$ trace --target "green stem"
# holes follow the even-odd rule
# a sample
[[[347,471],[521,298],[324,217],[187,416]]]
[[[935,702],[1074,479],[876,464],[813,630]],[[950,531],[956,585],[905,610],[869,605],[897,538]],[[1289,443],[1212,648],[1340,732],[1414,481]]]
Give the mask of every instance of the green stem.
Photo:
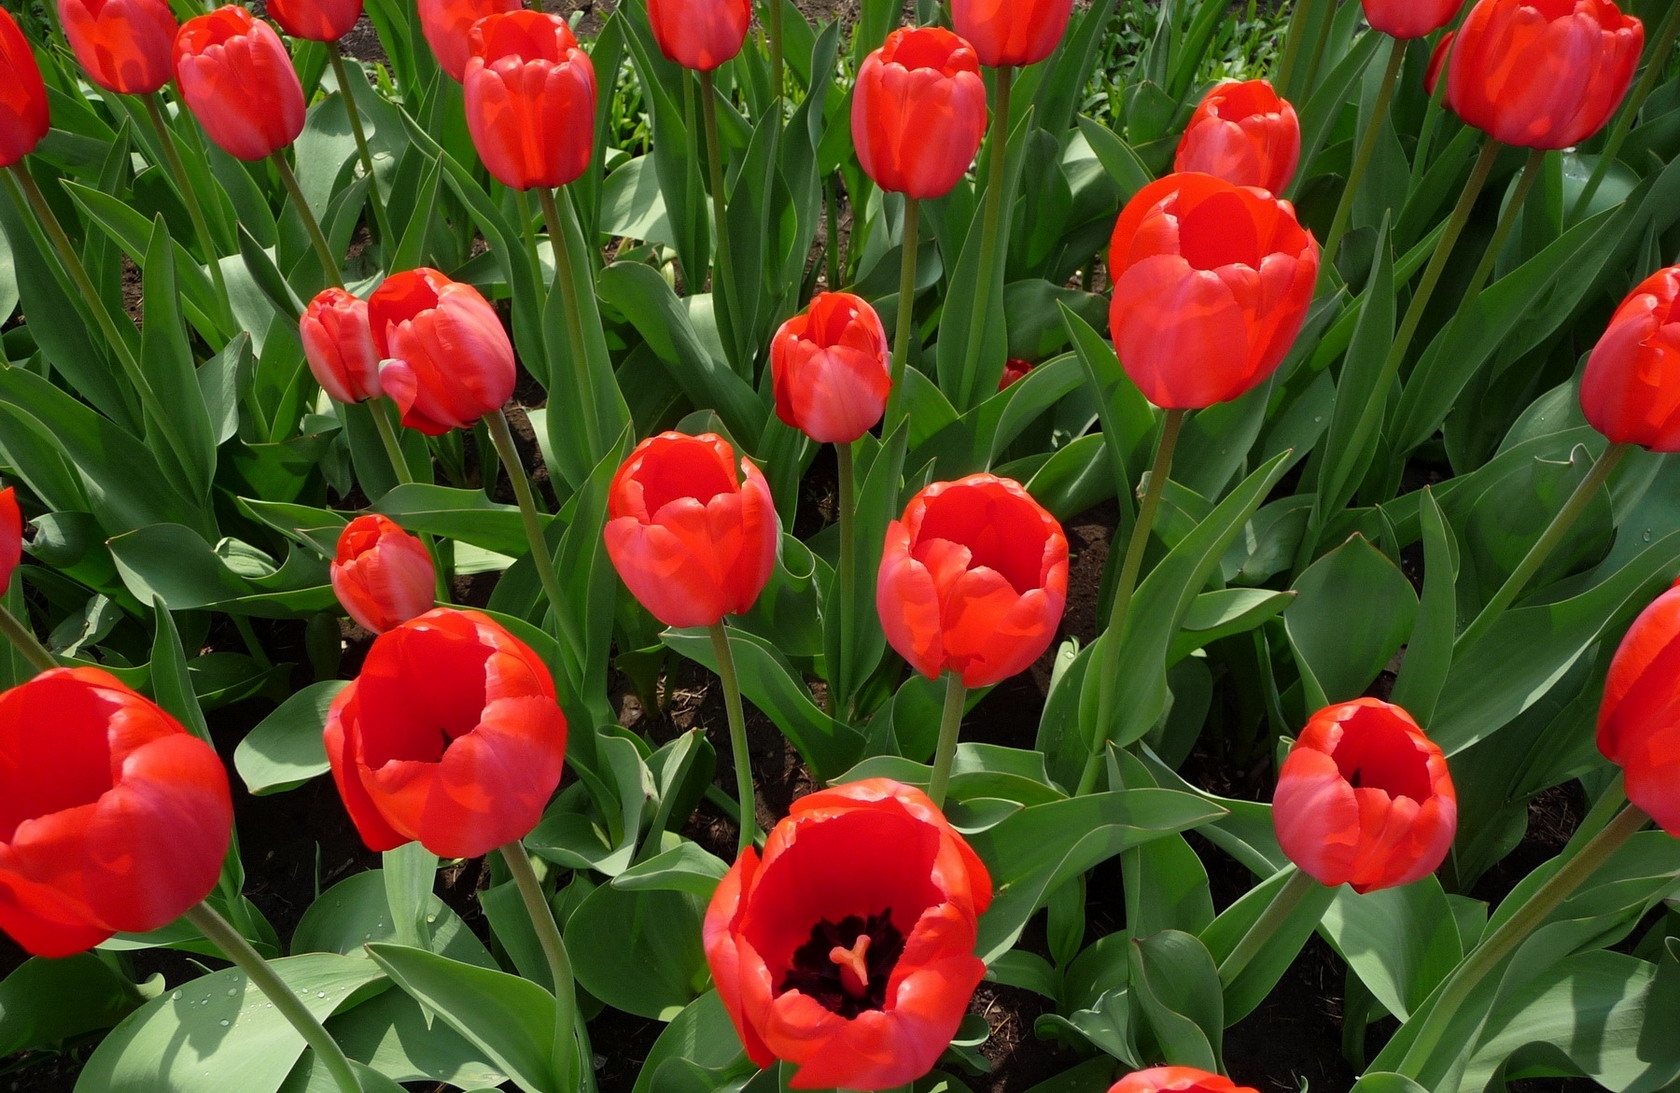
[[[1631,444],[1611,444],[1605,450],[1519,564],[1455,643],[1455,656],[1460,656],[1484,636],[1501,614],[1516,598],[1571,529],[1630,449]]]
[[[566,947],[551,906],[535,874],[521,841],[515,840],[498,851],[512,876],[544,954],[553,984],[556,1001],[556,1046],[567,1052],[569,1057],[555,1060],[556,1068],[565,1083],[574,1063],[575,1043],[573,1029],[577,1022],[576,994],[574,976]]]
[[[883,421],[883,435],[889,435],[899,423],[904,403],[903,385],[908,363],[911,335],[914,324],[914,304],[917,264],[919,217],[919,201],[905,193],[903,218],[901,269],[893,350],[890,364],[891,382],[887,406]]]
[[[573,651],[580,655],[585,647],[566,604],[552,557],[545,539],[534,495],[509,427],[505,411],[499,409],[484,416],[493,445],[504,465],[516,496],[533,561],[561,633]]]
[[[554,191],[540,187],[537,192],[549,233],[557,283],[562,293],[573,374],[578,387],[585,436],[591,460],[599,459],[605,454],[600,434],[599,412],[582,318],[578,303],[580,285],[569,248],[569,242]]]
[[[928,795],[936,807],[943,809],[966,702],[967,690],[958,672],[947,672],[945,693],[938,739],[928,791]]]
[[[838,466],[838,519],[840,535],[839,556],[839,600],[841,637],[840,652],[844,659],[853,647],[853,637],[857,621],[851,612],[857,580],[856,567],[856,547],[853,540],[856,502],[852,443],[837,443],[835,447]],[[838,694],[831,681],[829,692],[834,712],[849,722],[852,715],[851,693]],[[838,671],[832,674],[850,685],[851,681],[848,671]]]
[[[59,666],[52,653],[36,638],[30,627],[13,615],[10,610],[0,604],[0,633],[13,644],[21,655],[38,671],[44,672]]]
[[[319,223],[307,204],[297,179],[286,159],[284,148],[274,152],[270,157],[283,184],[297,209],[309,235],[313,247],[321,264],[329,285],[341,287],[343,283],[338,262],[335,258]]]
[[[1237,945],[1218,967],[1218,976],[1222,987],[1228,988],[1241,974],[1308,893],[1320,886],[1319,881],[1292,865],[1287,867],[1291,874],[1285,883],[1273,896],[1267,907],[1240,939]]]
[[[540,314],[543,303],[543,286],[541,274],[540,251],[538,240],[538,228],[531,214],[526,190],[513,190],[517,214],[520,219],[525,246],[532,271],[532,287],[535,306]]]
[[[264,671],[272,669],[274,665],[258,639],[247,616],[235,614],[230,616],[253,661]]]
[[[1386,70],[1339,202],[1321,255],[1321,270],[1331,269],[1350,221],[1354,200],[1373,155],[1375,146],[1387,120],[1392,99],[1405,60],[1406,46],[1404,42],[1395,41],[1390,44],[1390,55]]]
[[[1452,43],[1448,43],[1448,54],[1444,59],[1436,85],[1430,93],[1416,147],[1408,185],[1408,192],[1413,192],[1427,169],[1433,142],[1445,112],[1444,104],[1448,80],[1447,75],[1450,68]]]
[[[1186,415],[1183,409],[1167,410],[1150,476],[1129,543],[1113,598],[1108,626],[1102,637],[1103,652],[1100,670],[1098,716],[1091,750],[1077,790],[1078,794],[1090,793],[1095,784],[1103,750],[1102,744],[1108,739],[1117,699],[1116,686],[1120,665],[1121,636],[1165,485],[1169,477],[1174,453]]]
[[[985,192],[977,283],[974,296],[969,302],[970,320],[962,370],[960,374],[959,409],[966,409],[984,398],[985,392],[975,390],[982,345],[987,321],[990,316],[997,251],[1000,247],[1007,248],[1007,233],[999,230],[1005,185],[1011,90],[1015,69],[1007,66],[997,70],[988,149],[988,179]]]
[[[392,408],[384,399],[374,399],[367,402],[383,447],[399,484],[413,484],[416,480],[402,451],[395,427],[390,417]],[[435,591],[438,602],[445,604],[451,602],[447,572],[433,536],[429,533],[421,533],[420,538],[433,559]]]
[[[1659,82],[1666,68],[1668,57],[1680,32],[1680,4],[1671,4],[1665,17],[1652,40],[1653,52],[1643,73],[1621,109],[1591,175],[1571,210],[1567,223],[1579,222],[1605,178],[1644,103]]]
[[[713,280],[714,294],[721,297],[722,305],[719,309],[725,319],[719,329],[733,329],[733,310],[738,304],[734,281],[734,268],[730,238],[727,226],[725,175],[722,145],[717,122],[713,75],[708,71],[700,71],[699,78],[702,115],[708,154],[707,160],[716,234],[716,257]]]
[[[398,240],[392,235],[378,188],[373,159],[358,106],[350,89],[349,78],[337,42],[329,42],[326,46],[330,63],[343,98],[347,117],[362,165],[369,179],[369,199],[382,242],[388,247],[395,246]]]
[[[709,628],[719,676],[723,685],[731,741],[732,761],[735,767],[739,813],[738,855],[754,845],[756,834],[756,810],[754,784],[751,768],[744,714],[736,669],[725,628],[721,621]]]
[[[1478,297],[1490,278],[1505,244],[1520,218],[1521,212],[1529,194],[1544,168],[1544,162],[1547,152],[1543,149],[1532,150],[1511,196],[1500,216],[1493,235],[1464,293],[1457,314],[1462,316]]]
[[[159,141],[167,164],[205,254],[209,273],[214,284],[222,311],[221,317],[230,331],[235,327],[226,284],[219,262],[220,251],[212,235],[196,192],[188,177],[172,135],[162,111],[158,94],[154,92],[140,96]]]
[[[343,1050],[267,961],[219,914],[207,903],[201,902],[186,911],[183,916],[243,971],[314,1051],[316,1059],[326,1068],[341,1093],[361,1093],[361,1086]]]

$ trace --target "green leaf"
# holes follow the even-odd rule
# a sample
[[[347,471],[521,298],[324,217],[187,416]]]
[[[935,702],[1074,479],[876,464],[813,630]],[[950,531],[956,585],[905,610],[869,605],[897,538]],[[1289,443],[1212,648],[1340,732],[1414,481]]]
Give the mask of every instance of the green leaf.
[[[1436,705],[1449,673],[1457,628],[1457,601],[1456,588],[1458,571],[1457,544],[1430,487],[1423,488],[1420,504],[1420,520],[1424,538],[1425,570],[1423,595],[1390,700],[1408,710],[1420,725],[1431,725]]]
[[[1345,507],[1362,481],[1380,440],[1381,412],[1389,392],[1376,390],[1384,364],[1393,345],[1396,310],[1394,261],[1389,240],[1389,222],[1386,214],[1377,239],[1377,262],[1372,278],[1358,305],[1358,321],[1337,381],[1335,406],[1330,419],[1316,497],[1316,512],[1320,521]],[[1354,448],[1353,440],[1361,425],[1368,431],[1359,446]]]
[[[1284,617],[1285,630],[1308,685],[1309,704],[1314,709],[1360,696],[1410,635],[1418,604],[1417,594],[1397,567],[1361,535],[1356,535],[1309,567],[1293,585],[1298,598]]]
[[[192,498],[207,498],[216,463],[216,443],[196,374],[195,365],[181,319],[170,237],[160,214],[154,222],[147,252],[143,299],[144,320],[140,358],[141,371],[166,419],[159,421],[148,415],[148,444],[154,451],[166,447],[170,461],[182,469],[184,490]]]
[[[333,701],[350,683],[343,680],[325,680],[310,685],[290,696],[245,736],[235,748],[234,765],[250,793],[257,795],[283,792],[304,784],[329,769],[322,736],[328,709]]]
[[[677,846],[628,869],[613,879],[611,886],[630,891],[645,891],[652,890],[685,892],[708,900],[729,868],[728,864],[695,843],[685,840]]]
[[[389,991],[329,1020],[325,1025],[351,1060],[365,1064],[393,1081],[442,1083],[463,1088],[493,1088],[502,1085],[508,1077],[488,1061],[482,1053],[447,1025],[430,1019],[417,1001],[400,991]]]
[[[1315,883],[1303,896],[1253,959],[1224,991],[1224,1017],[1229,1024],[1235,1024],[1253,1012],[1275,988],[1315,930],[1337,891]],[[1222,912],[1199,936],[1216,961],[1225,961],[1297,871],[1290,866],[1270,874]]]
[[[1185,615],[1180,633],[1174,638],[1169,656],[1169,666],[1195,651],[1224,638],[1252,630],[1288,609],[1298,595],[1294,592],[1277,592],[1261,589],[1226,589],[1202,593],[1193,601]]]
[[[1404,1022],[1463,957],[1455,918],[1438,880],[1432,876],[1411,884],[1360,895],[1345,887],[1337,891],[1335,900],[1324,913],[1323,932],[1373,995],[1394,1016]]]
[[[47,1046],[88,1032],[111,1027],[143,1002],[142,991],[93,953],[84,953],[53,961],[31,957],[0,981],[0,1057]],[[151,986],[163,985],[160,977]]]
[[[482,490],[458,489],[426,483],[411,483],[398,486],[381,497],[371,510],[389,517],[411,532],[428,533],[454,539],[513,557],[519,557],[530,550],[518,507],[492,502]],[[546,524],[549,520],[539,512],[539,520]]]
[[[663,1021],[671,1020],[705,988],[709,974],[700,938],[707,899],[691,892],[671,890],[626,890],[607,884],[590,893],[566,923],[565,936],[580,986],[616,1009]]]
[[[663,1078],[667,1064],[685,1062],[706,1071],[721,1071],[743,1057],[743,1051],[732,1022],[718,994],[709,990],[684,1008],[668,1025],[655,1042],[638,1073],[632,1093],[653,1093],[666,1087]]]
[[[323,892],[304,912],[290,941],[293,955],[309,952],[335,953],[348,956],[360,956],[365,943],[392,941],[396,936],[382,869],[357,872]],[[429,948],[443,957],[488,969],[496,969],[495,961],[458,915],[434,895],[428,904]]]
[[[1220,1059],[1224,1025],[1222,996],[1217,968],[1210,953],[1194,935],[1172,930],[1130,942],[1130,982],[1139,1022],[1149,1028],[1166,1057],[1179,1063],[1217,1072],[1223,1069]]]

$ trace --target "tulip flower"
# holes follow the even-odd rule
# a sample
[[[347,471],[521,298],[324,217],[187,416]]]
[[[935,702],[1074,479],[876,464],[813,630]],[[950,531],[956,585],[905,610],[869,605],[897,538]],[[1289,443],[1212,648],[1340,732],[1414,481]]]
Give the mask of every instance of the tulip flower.
[[[648,0],[647,15],[657,45],[666,58],[690,70],[711,72],[738,54],[744,42],[752,16],[751,0]]]
[[[0,695],[0,927],[34,955],[59,958],[91,948],[118,932],[146,932],[168,925],[202,900],[216,884],[232,833],[232,805],[227,775],[215,751],[155,704],[98,668],[54,668]]]
[[[402,410],[402,424],[429,435],[440,435],[452,428],[469,428],[477,419],[500,408],[512,396],[516,375],[513,347],[496,311],[472,285],[453,281],[435,269],[424,267],[387,277],[368,299],[368,315],[374,346],[380,358],[379,386]]]
[[[1478,0],[1457,33],[1449,65],[1446,101],[1463,120],[1505,144],[1535,149],[1564,149],[1586,140],[1606,124],[1628,91],[1639,62],[1644,36],[1641,20],[1623,13],[1612,0]]]
[[[330,706],[323,736],[332,775],[355,827],[369,848],[385,852],[415,840],[442,858],[474,858],[525,836],[536,824],[560,780],[568,730],[549,670],[537,654],[481,612],[439,607],[381,634],[372,644],[360,673]]]
[[[992,67],[1031,65],[1048,58],[1063,38],[1072,10],[1071,0],[952,0],[950,11],[952,24],[957,34],[970,43],[981,64]]]
[[[1109,1088],[1108,1093],[1258,1093],[1252,1087],[1238,1086],[1224,1076],[1185,1066],[1164,1066],[1133,1072]]]
[[[805,311],[785,321],[771,341],[770,354],[777,417],[821,443],[846,444],[857,440],[881,419],[891,387],[886,334],[877,313],[863,298],[842,291],[818,294]]]
[[[1273,819],[1279,842],[1286,855],[1304,872],[1329,887],[1347,883],[1360,893],[1407,884],[1433,872],[1444,859],[1457,829],[1456,795],[1444,755],[1403,708],[1369,697],[1321,709],[1311,718],[1285,759],[1274,796]]]
[[[986,94],[973,48],[960,37],[940,27],[903,28],[890,34],[882,47],[869,54],[859,70],[854,91],[851,122],[855,149],[862,169],[881,189],[923,200],[948,194],[969,168],[984,136],[987,120]]]
[[[519,10],[522,0],[417,0],[422,32],[441,69],[458,83],[463,80],[470,53],[470,29],[479,19],[489,15]]]
[[[286,33],[296,38],[326,43],[335,42],[350,31],[362,14],[364,0],[268,0],[267,11]]]
[[[798,799],[768,836],[762,857],[749,846],[715,889],[703,926],[705,952],[721,999],[753,1063],[767,1068],[778,1058],[799,1066],[790,1087],[879,1090],[909,1083],[929,1072],[956,1032],[985,967],[974,954],[978,918],[991,902],[992,884],[984,864],[922,792],[879,777],[844,785]]]
[[[115,93],[145,95],[158,91],[173,78],[172,51],[178,24],[167,0],[58,0],[57,8],[63,29],[77,60],[96,84]]]
[[[344,403],[354,403],[382,395],[379,379],[380,354],[372,337],[367,302],[338,287],[330,287],[316,295],[300,318],[300,336],[310,370],[319,385],[333,398]]]
[[[1279,195],[1293,179],[1299,158],[1301,141],[1300,122],[1292,105],[1276,94],[1268,80],[1255,80],[1218,84],[1205,95],[1187,126],[1176,153],[1175,171],[1207,173],[1239,186],[1257,187]]]
[[[1033,362],[1012,358],[1007,360],[998,385],[998,391],[1002,391],[1025,377],[1035,366]]]
[[[1144,187],[1123,209],[1112,236],[1109,263],[1114,292],[1109,316],[1112,335],[1122,368],[1152,403],[1167,409],[1196,409],[1235,399],[1267,379],[1288,353],[1305,320],[1317,278],[1319,253],[1315,239],[1298,223],[1292,206],[1259,189],[1240,187],[1205,174],[1173,174]]]
[[[475,145],[490,174],[508,187],[521,190],[558,187],[579,178],[589,165],[593,146],[597,87],[593,68],[563,18],[534,11],[520,10],[486,16],[471,27],[464,81],[466,118]]]
[[[7,593],[13,575],[21,561],[23,541],[22,537],[23,525],[21,511],[17,501],[14,486],[0,490],[0,597]]]
[[[674,627],[715,626],[728,614],[744,612],[753,605],[773,571],[780,547],[780,524],[766,479],[751,461],[737,458],[729,443],[714,434],[692,436],[668,431],[641,442],[620,467],[609,488],[605,544],[612,563],[632,595],[663,624]]]
[[[49,130],[49,111],[44,82],[30,45],[9,11],[0,8],[0,85],[8,90],[0,99],[0,167],[10,167],[31,152]]]
[[[375,633],[383,633],[430,610],[434,604],[434,565],[423,542],[383,515],[371,514],[355,518],[341,531],[330,573],[331,584],[340,603],[358,624]]]
[[[889,525],[877,583],[877,609],[889,644],[928,679],[950,670],[969,688],[988,686],[1026,669],[1044,652],[1057,632],[1067,595],[1068,545],[1059,523],[1016,482],[981,472],[953,482],[934,483],[912,497],[902,517]]]
[[[1680,306],[1680,266],[1671,266],[1653,274],[1634,289],[1612,316],[1607,329],[1591,353],[1581,384],[1580,399],[1587,421],[1614,443],[1637,444],[1655,452],[1680,452]]]
[[[1365,16],[1372,28],[1397,39],[1406,40],[1423,37],[1451,23],[1463,5],[1464,0],[1362,0]]]
[[[1669,834],[1680,836],[1680,715],[1680,581],[1641,612],[1621,642],[1610,664],[1597,723],[1597,745],[1606,758],[1624,769],[1627,799],[1654,819]]]
[[[229,154],[245,161],[261,160],[291,144],[302,130],[306,111],[301,85],[278,34],[241,7],[229,5],[190,20],[181,27],[174,42],[175,71],[181,97],[212,141]]]

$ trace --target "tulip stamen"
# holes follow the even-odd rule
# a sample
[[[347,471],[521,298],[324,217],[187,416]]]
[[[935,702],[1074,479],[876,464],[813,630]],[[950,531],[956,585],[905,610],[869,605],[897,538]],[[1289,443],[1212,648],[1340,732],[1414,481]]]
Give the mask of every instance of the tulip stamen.
[[[868,991],[869,979],[866,957],[872,938],[867,934],[862,934],[855,940],[850,948],[837,945],[830,949],[829,960],[840,968],[842,986],[854,997],[862,996]]]
[[[905,936],[893,922],[890,908],[872,916],[848,915],[838,921],[820,920],[813,926],[808,940],[795,951],[780,984],[778,993],[795,990],[809,996],[834,1013],[851,1020],[865,1011],[885,1009],[889,982],[905,946]]]

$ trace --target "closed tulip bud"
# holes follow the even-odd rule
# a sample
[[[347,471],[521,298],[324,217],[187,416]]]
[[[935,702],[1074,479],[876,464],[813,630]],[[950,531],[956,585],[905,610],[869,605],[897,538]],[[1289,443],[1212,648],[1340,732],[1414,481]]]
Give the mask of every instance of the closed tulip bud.
[[[1359,893],[1407,884],[1433,872],[1442,863],[1456,833],[1456,795],[1444,755],[1402,707],[1374,699],[1363,698],[1325,708],[1313,715],[1285,759],[1274,797],[1273,821],[1282,850],[1298,868],[1329,887],[1349,883]]]
[[[367,302],[338,287],[330,287],[317,294],[300,318],[300,337],[311,372],[320,386],[333,398],[345,404],[380,397],[379,369],[380,356],[372,337]]]
[[[172,49],[178,24],[167,0],[58,0],[57,7],[63,30],[80,65],[97,85],[116,93],[144,95],[159,90],[173,78]]]
[[[1012,358],[1006,361],[1004,369],[999,381],[998,391],[1002,391],[1025,377],[1035,367],[1034,363],[1024,360]]]
[[[520,10],[522,0],[418,0],[418,9],[423,34],[442,70],[457,82],[463,81],[470,54],[470,28],[481,18],[494,14]]]
[[[435,573],[431,557],[423,542],[383,515],[373,514],[357,517],[341,531],[329,576],[335,595],[352,619],[370,632],[383,633],[433,608]]]
[[[745,40],[752,14],[750,0],[647,0],[647,15],[657,45],[666,58],[688,69],[699,71],[712,71],[738,54]]]
[[[7,593],[13,575],[21,561],[23,541],[23,524],[21,511],[17,501],[14,486],[0,490],[0,597]]]
[[[957,674],[967,688],[985,687],[1025,670],[1044,652],[1057,632],[1067,597],[1068,545],[1060,524],[1014,481],[981,472],[953,482],[932,483],[911,499],[901,519],[889,523],[877,584],[877,609],[888,642],[918,671],[930,679],[947,670]]]
[[[882,189],[922,199],[944,196],[964,176],[979,149],[987,123],[986,93],[973,48],[959,36],[938,27],[903,28],[890,34],[882,47],[869,54],[857,73],[850,121],[855,148],[862,170]]]
[[[821,443],[849,443],[858,439],[882,418],[891,386],[886,335],[878,315],[866,300],[849,293],[831,292],[815,296],[806,311],[786,320],[771,341],[770,354],[777,417]]]
[[[1464,0],[1362,0],[1364,12],[1368,22],[1375,30],[1401,40],[1408,40],[1425,36],[1451,23],[1464,4]]]
[[[375,347],[380,356],[379,385],[402,411],[402,424],[429,435],[440,435],[452,428],[470,427],[477,419],[500,408],[511,396],[517,376],[512,345],[495,310],[472,285],[453,281],[437,270],[424,267],[388,277],[368,299],[368,315]]]
[[[951,22],[956,33],[971,44],[981,64],[994,67],[1031,65],[1048,58],[1063,38],[1072,10],[1072,0],[952,0],[950,8]]]
[[[1655,273],[1635,288],[1619,307],[1590,356],[1581,384],[1580,401],[1588,422],[1614,443],[1634,443],[1656,452],[1680,452],[1680,305],[1680,266],[1671,266]]]
[[[44,83],[36,60],[28,42],[9,11],[0,7],[0,83],[7,91],[0,99],[0,168],[11,166],[30,154],[49,129],[49,109]]]
[[[1208,92],[1195,111],[1176,150],[1175,171],[1207,173],[1239,186],[1257,187],[1275,194],[1282,193],[1294,176],[1300,155],[1301,135],[1298,117],[1292,105],[1277,95],[1268,81],[1260,79],[1219,84]]]
[[[1604,126],[1626,95],[1638,65],[1644,38],[1641,20],[1621,12],[1611,0],[1478,0],[1457,34],[1449,65],[1446,101],[1463,120],[1503,143],[1533,149],[1562,149],[1582,142]]]
[[[214,749],[156,705],[97,668],[56,668],[0,695],[0,928],[37,957],[62,957],[89,949],[119,932],[143,933],[166,926],[205,898],[218,880],[232,832],[232,803],[227,775]]]
[[[248,161],[260,160],[290,145],[301,131],[306,117],[302,88],[281,39],[271,28],[240,7],[229,5],[188,21],[180,29],[174,42],[174,65],[181,97],[213,142],[233,157]]]
[[[481,18],[471,29],[464,84],[466,118],[475,145],[490,174],[509,188],[522,190],[563,186],[581,176],[589,165],[593,146],[597,87],[592,65],[563,19],[533,11],[520,10]]]
[[[1298,223],[1292,206],[1262,190],[1237,186],[1205,174],[1173,174],[1143,188],[1122,211],[1112,236],[1109,262],[1113,292],[1109,323],[1121,366],[1149,400],[1164,409],[1196,409],[1237,398],[1268,378],[1287,355],[1305,320],[1319,269],[1319,244]]]
[[[763,854],[747,848],[718,884],[703,922],[704,947],[718,994],[753,1063],[766,1068],[779,1059],[800,1067],[788,1084],[795,1089],[830,1088],[880,1090],[908,1084],[930,1071],[957,1031],[986,966],[975,956],[978,917],[992,902],[992,884],[985,865],[922,791],[878,777],[835,787],[800,798],[768,835]]]
[[[1626,796],[1670,834],[1680,837],[1680,585],[1679,581],[1642,612],[1622,640],[1611,662],[1598,717],[1597,745],[1605,757],[1624,769]]]
[[[620,467],[609,488],[605,544],[612,563],[632,595],[663,624],[674,627],[710,626],[751,608],[774,570],[780,546],[780,525],[768,484],[759,469],[747,459],[737,461],[731,445],[713,433],[694,436],[668,431],[641,442]]]
[[[374,851],[392,850],[411,841],[444,858],[474,858],[527,835],[535,826],[560,780],[568,730],[548,668],[535,652],[481,612],[439,607],[380,635],[371,646],[358,677],[336,697],[329,709],[323,737],[333,779],[362,840]]]
[[[268,0],[267,11],[286,33],[296,38],[324,42],[334,42],[348,33],[362,14],[364,0]]]

